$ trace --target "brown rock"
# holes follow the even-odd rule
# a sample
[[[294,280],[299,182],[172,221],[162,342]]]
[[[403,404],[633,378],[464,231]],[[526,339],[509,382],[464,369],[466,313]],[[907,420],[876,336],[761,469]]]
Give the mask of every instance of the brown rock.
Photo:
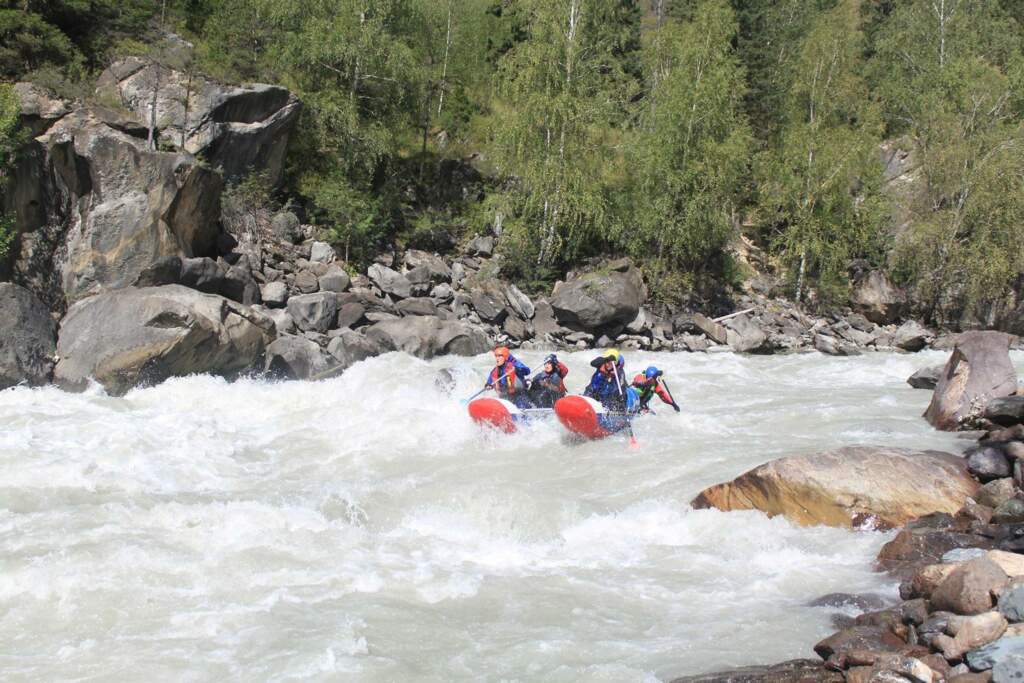
[[[978,673],[967,673],[954,676],[948,680],[948,683],[990,683],[992,679],[992,674],[991,670]]]
[[[910,584],[912,591],[911,597],[929,597],[942,582],[957,568],[958,564],[930,564],[919,569],[910,580]]]
[[[899,638],[886,628],[877,626],[854,626],[833,634],[819,642],[814,647],[815,652],[823,659],[827,659],[835,655],[844,655],[848,652],[858,650],[865,650],[883,652],[895,652],[907,645],[905,641]]]
[[[1024,576],[1024,555],[1012,552],[1008,552],[1000,550],[990,550],[987,554],[988,558],[997,565],[1012,579]]]
[[[988,482],[979,488],[974,497],[976,501],[980,504],[991,508],[995,508],[1015,495],[1017,491],[1012,478],[1002,478]]]
[[[717,485],[704,490],[693,502],[695,508],[715,507],[721,510],[758,509],[771,516],[780,514],[797,523],[852,527],[855,520],[870,516],[877,528],[895,527],[933,511],[956,512],[977,488],[977,483],[966,472],[963,459],[947,453],[892,448],[859,446],[842,448],[818,454],[778,459],[747,472],[731,482]]]
[[[947,660],[953,661],[960,660],[966,652],[991,642],[1002,636],[1007,628],[1007,620],[998,612],[993,611],[967,617],[955,616],[950,618],[947,628],[948,635],[940,635],[933,639],[931,644],[935,648],[940,649]]]
[[[976,417],[990,399],[1013,395],[1017,389],[1017,378],[1015,369],[1009,357],[1009,348],[1013,337],[1005,333],[990,331],[975,331],[961,334],[940,378],[925,416],[928,421],[938,429],[955,430],[971,417]]]
[[[721,672],[704,674],[673,679],[671,683],[844,683],[843,674],[826,668],[819,660],[799,659],[768,666],[756,666],[744,667]]]
[[[725,327],[701,314],[698,313],[693,315],[692,320],[693,324],[697,327],[710,339],[718,344],[723,345],[728,342],[728,331]]]
[[[997,564],[987,557],[982,557],[960,564],[936,587],[931,596],[932,609],[943,610],[963,615],[981,614],[992,609],[995,602],[995,594],[1008,583],[1009,577]]]

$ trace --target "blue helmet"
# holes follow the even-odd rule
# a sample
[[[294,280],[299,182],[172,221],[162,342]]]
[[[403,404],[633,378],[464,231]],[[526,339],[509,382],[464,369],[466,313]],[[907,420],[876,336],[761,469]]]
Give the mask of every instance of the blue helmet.
[[[654,366],[650,366],[645,370],[644,374],[647,379],[654,379],[662,375],[664,373]]]
[[[544,360],[544,364],[550,363],[554,365],[558,365],[558,357],[554,354],[549,354]]]

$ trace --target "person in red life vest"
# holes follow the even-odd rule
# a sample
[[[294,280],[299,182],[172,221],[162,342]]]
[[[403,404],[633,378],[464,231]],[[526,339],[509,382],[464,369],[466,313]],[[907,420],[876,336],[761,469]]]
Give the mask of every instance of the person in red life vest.
[[[649,412],[648,404],[656,394],[665,404],[671,405],[676,412],[680,412],[680,408],[659,380],[664,373],[654,366],[649,366],[644,372],[636,375],[633,380],[632,385],[639,393],[639,412]]]
[[[568,375],[568,369],[566,365],[560,362],[554,353],[545,358],[543,369],[532,378],[530,385],[530,397],[535,407],[542,408],[552,408],[555,402],[567,393],[563,380]]]
[[[494,349],[495,365],[488,377],[485,387],[495,389],[500,398],[511,401],[520,408],[530,408],[530,403],[527,391],[529,386],[527,380],[531,369],[512,356],[508,348],[501,345]]]

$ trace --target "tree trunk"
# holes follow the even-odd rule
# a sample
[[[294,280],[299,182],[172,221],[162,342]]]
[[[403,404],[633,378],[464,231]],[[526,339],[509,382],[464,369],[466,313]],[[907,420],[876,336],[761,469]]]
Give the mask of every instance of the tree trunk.
[[[440,85],[439,102],[437,110],[437,117],[441,116],[447,84],[447,75],[450,49],[452,42],[452,0],[449,0],[448,4],[447,21],[447,28],[441,80]]]

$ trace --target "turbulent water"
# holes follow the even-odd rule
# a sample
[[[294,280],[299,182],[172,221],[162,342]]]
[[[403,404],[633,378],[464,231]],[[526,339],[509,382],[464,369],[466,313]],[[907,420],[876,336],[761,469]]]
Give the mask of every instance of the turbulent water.
[[[556,423],[539,423],[511,437],[480,432],[457,401],[478,389],[490,358],[442,359],[427,363],[397,353],[369,360],[330,381],[273,383],[192,377],[111,399],[98,390],[77,396],[46,388],[0,391],[0,677],[4,680],[449,680],[654,681],[731,666],[813,655],[809,646],[829,631],[830,612],[806,602],[832,590],[895,593],[894,584],[871,571],[872,558],[889,535],[796,526],[755,513],[694,512],[687,503],[700,490],[777,456],[858,443],[958,449],[965,443],[930,430],[919,416],[931,395],[904,384],[914,369],[945,360],[945,353],[911,355],[741,357],[730,354],[628,354],[628,367],[635,371],[654,361],[662,368],[684,413],[663,409],[637,422],[638,452],[619,439],[569,446]],[[570,389],[583,387],[591,353],[568,357]],[[451,367],[459,382],[451,397],[434,386],[436,370]],[[543,354],[523,353],[528,365]]]

